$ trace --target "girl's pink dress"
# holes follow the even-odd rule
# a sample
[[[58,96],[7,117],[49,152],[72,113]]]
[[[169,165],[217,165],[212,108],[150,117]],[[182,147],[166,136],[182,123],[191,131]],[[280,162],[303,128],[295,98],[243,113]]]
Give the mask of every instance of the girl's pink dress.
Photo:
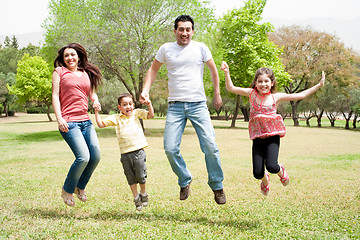
[[[250,139],[252,140],[256,138],[265,138],[277,135],[284,138],[286,131],[285,126],[283,121],[282,116],[276,113],[276,105],[274,97],[271,93],[271,95],[273,98],[273,104],[264,106],[262,104],[262,98],[258,96],[255,89],[250,93],[249,99],[251,103],[250,106],[250,110],[249,131]]]

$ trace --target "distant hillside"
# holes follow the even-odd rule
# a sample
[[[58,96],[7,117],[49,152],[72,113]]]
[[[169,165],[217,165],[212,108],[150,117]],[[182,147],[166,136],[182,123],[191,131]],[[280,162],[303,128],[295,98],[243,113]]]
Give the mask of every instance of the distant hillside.
[[[31,33],[15,35],[16,39],[17,38],[19,45],[20,48],[25,47],[30,43],[36,46],[39,46],[43,44],[44,38],[43,32],[35,32]],[[4,41],[6,36],[0,36],[0,42],[3,47],[4,45]],[[12,35],[7,36],[11,39],[13,35]]]

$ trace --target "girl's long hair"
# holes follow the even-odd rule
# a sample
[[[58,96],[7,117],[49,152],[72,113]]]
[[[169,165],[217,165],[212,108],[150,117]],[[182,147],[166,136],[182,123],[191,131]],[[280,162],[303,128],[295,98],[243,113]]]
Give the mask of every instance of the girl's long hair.
[[[256,82],[259,76],[265,74],[268,76],[273,83],[273,85],[270,90],[271,94],[272,93],[276,92],[276,81],[274,73],[272,70],[273,69],[263,67],[261,68],[260,68],[256,71],[254,79],[252,83],[251,84],[251,88],[255,88],[256,84]]]
[[[55,60],[54,62],[54,66],[55,68],[61,66],[66,67],[66,65],[64,61],[64,53],[65,49],[69,48],[74,49],[77,53],[79,58],[78,65],[78,69],[82,71],[85,71],[89,76],[91,84],[91,88],[97,90],[97,88],[102,82],[102,75],[99,68],[89,62],[88,63],[88,58],[87,53],[84,47],[81,45],[77,43],[71,43],[63,47],[58,51],[58,55]]]

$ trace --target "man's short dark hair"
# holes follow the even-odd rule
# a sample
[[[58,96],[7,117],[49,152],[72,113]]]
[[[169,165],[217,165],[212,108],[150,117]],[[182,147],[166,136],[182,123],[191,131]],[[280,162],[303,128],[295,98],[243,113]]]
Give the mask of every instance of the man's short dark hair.
[[[188,21],[192,23],[192,30],[194,30],[194,21],[192,17],[188,15],[181,15],[176,18],[174,26],[175,30],[177,30],[178,26],[178,22],[188,22]]]

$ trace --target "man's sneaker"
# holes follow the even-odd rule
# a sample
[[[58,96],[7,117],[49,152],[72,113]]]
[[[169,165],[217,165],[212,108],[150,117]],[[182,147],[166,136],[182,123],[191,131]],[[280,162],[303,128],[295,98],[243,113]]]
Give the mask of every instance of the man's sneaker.
[[[136,207],[136,210],[141,211],[143,207],[143,204],[142,204],[140,196],[136,197],[138,198],[134,198],[134,202]]]
[[[226,202],[226,197],[224,192],[222,188],[221,190],[213,190],[214,194],[214,197],[217,204],[225,204]]]
[[[189,197],[190,193],[190,185],[192,181],[190,181],[190,183],[185,187],[180,189],[180,200],[185,200]]]
[[[140,192],[140,198],[143,206],[146,207],[147,207],[149,203],[148,197],[147,193],[146,195],[142,195]]]

